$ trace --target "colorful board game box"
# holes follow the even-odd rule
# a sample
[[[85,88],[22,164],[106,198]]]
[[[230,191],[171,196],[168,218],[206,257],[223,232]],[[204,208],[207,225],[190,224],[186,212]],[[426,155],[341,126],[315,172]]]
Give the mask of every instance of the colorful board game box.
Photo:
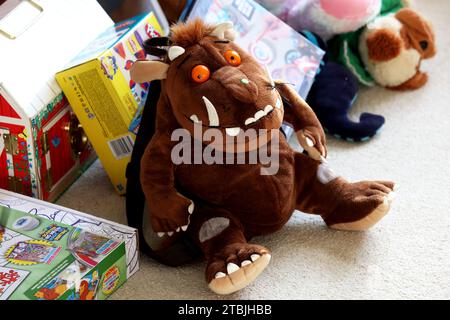
[[[163,35],[164,31],[154,13],[149,13],[122,22],[104,32],[75,58],[64,71],[57,73],[56,78],[65,93],[96,152],[118,193],[124,195],[126,183],[125,171],[130,160],[133,147],[148,89],[148,84],[136,84],[130,79],[129,70],[135,61],[147,57],[142,43],[149,38]]]
[[[135,229],[24,196],[0,189],[0,300],[28,299],[35,300],[79,300],[106,299],[139,269],[137,241],[137,234]]]
[[[246,50],[260,63],[268,66],[274,79],[280,79],[295,85],[300,95],[305,99],[309,92],[325,52],[316,46],[267,10],[252,0],[196,0],[189,15],[189,19],[200,17],[209,23],[218,23],[228,21],[233,21],[237,34],[236,43]]]

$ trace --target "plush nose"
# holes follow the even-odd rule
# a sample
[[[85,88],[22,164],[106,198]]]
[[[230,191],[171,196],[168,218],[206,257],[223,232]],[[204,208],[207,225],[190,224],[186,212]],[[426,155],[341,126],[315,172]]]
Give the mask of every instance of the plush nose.
[[[242,102],[247,103],[256,103],[258,96],[258,89],[257,85],[253,82],[242,72],[238,68],[227,66],[225,66],[214,72],[213,77],[214,80],[219,82],[225,89],[229,95]]]

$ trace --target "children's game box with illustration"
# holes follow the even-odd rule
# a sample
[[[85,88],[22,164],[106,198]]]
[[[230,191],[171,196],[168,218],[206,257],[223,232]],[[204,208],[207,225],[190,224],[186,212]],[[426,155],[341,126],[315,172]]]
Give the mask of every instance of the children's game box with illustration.
[[[134,229],[23,196],[0,189],[0,300],[102,300],[107,298],[121,286],[138,268],[138,261],[136,233]]]
[[[125,194],[126,179],[125,172],[130,159],[142,112],[148,91],[148,84],[137,84],[130,79],[129,70],[136,60],[146,58],[146,53],[143,46],[144,41],[150,38],[163,35],[165,32],[155,14],[151,12],[119,23],[103,32],[68,65],[65,70],[57,73],[56,78],[62,88],[104,167],[119,194]]]

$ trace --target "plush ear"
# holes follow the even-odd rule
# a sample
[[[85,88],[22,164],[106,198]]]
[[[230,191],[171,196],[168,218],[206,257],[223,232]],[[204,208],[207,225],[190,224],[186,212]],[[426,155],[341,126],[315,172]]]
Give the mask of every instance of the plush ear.
[[[229,21],[230,22],[225,22],[217,25],[210,35],[216,37],[220,39],[226,39],[232,41],[234,41],[235,37],[235,32],[233,27],[234,27],[233,23]]]
[[[141,60],[135,62],[131,68],[130,75],[132,80],[137,83],[141,83],[150,82],[154,80],[161,80],[167,78],[167,72],[169,65],[160,61],[155,61]]]

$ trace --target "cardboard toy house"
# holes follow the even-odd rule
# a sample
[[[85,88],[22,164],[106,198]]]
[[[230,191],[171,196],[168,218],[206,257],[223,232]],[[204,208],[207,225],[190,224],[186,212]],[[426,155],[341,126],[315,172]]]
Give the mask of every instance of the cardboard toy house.
[[[139,259],[137,237],[137,231],[132,228],[35,199],[0,189],[0,300],[105,300],[139,269]]]
[[[102,31],[114,23],[95,0],[67,0],[61,1],[43,0],[29,1],[5,0],[0,6],[0,187],[53,202],[93,161],[96,157],[79,123],[55,79],[54,74],[69,62],[71,58],[81,50]]]

